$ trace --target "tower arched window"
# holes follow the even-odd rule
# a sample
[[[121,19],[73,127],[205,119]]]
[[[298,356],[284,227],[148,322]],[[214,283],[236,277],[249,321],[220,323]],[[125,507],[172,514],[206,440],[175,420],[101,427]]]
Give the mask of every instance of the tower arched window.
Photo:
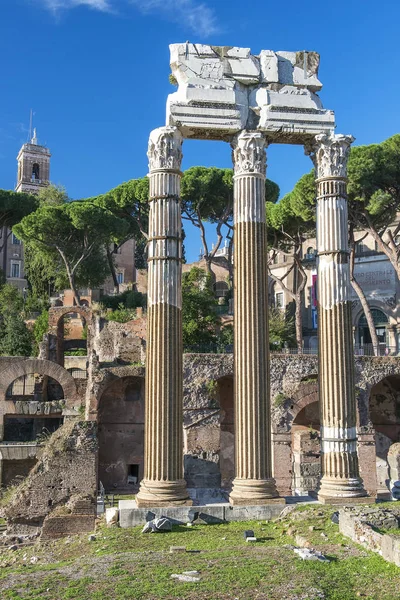
[[[35,181],[40,179],[40,167],[38,163],[33,163],[32,170],[32,181]]]

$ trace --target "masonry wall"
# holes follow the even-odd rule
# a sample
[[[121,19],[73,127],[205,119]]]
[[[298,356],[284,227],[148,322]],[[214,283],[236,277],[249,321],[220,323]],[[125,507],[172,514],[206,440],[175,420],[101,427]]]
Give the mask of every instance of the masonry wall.
[[[2,510],[2,516],[7,517],[8,533],[37,534],[48,516],[58,507],[63,506],[72,500],[82,495],[89,500],[85,503],[90,505],[90,498],[95,499],[97,492],[97,449],[96,424],[78,421],[71,419],[66,422],[64,426],[57,430],[46,445],[37,463],[23,483],[18,487],[9,503]],[[95,516],[93,499],[92,510],[93,526]]]
[[[99,479],[107,491],[112,491],[116,488],[129,490],[136,489],[133,477],[138,477],[138,482],[143,476],[144,430],[144,379],[139,377],[125,377],[118,380],[108,386],[102,395],[99,405],[98,420],[99,460]]]

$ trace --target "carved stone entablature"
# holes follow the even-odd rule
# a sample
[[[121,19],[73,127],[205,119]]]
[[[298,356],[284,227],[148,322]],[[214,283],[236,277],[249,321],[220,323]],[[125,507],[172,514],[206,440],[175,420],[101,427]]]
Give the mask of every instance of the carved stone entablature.
[[[243,129],[264,131],[271,142],[296,143],[305,143],[312,140],[317,134],[334,132],[335,124],[334,112],[323,108],[317,93],[323,86],[318,78],[319,56],[316,52],[290,52],[262,50],[259,55],[253,55],[249,48],[211,46],[210,45],[187,43],[170,45],[170,63],[173,76],[179,89],[168,97],[167,108],[167,124],[178,126],[185,138],[229,139]]]
[[[264,135],[262,133],[254,131],[243,131],[235,137],[232,143],[233,152],[232,153],[232,158],[234,166],[234,172],[235,176],[247,174],[257,173],[265,175],[266,171],[266,154],[265,152],[267,145]]]
[[[315,137],[315,142],[312,147],[306,149],[306,153],[309,154],[314,164],[316,177],[318,179],[322,179],[328,177],[338,177],[345,178],[347,175],[347,164],[350,152],[350,147],[355,138],[351,135],[335,134],[328,135],[320,134]]]
[[[182,143],[183,139],[181,134],[177,128],[172,126],[168,126],[158,128],[152,131],[150,135],[147,155],[149,160],[149,172],[156,170],[163,169],[180,170],[182,158]]]

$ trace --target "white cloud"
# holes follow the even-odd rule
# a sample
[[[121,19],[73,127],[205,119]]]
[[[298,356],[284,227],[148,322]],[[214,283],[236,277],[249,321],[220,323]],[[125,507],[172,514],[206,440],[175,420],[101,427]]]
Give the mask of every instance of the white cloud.
[[[216,24],[216,17],[213,9],[208,6],[203,2],[199,2],[196,0],[130,0],[143,14],[156,12],[164,16],[168,20],[179,23],[196,33],[202,36],[206,36],[211,35],[219,31],[219,29]]]
[[[74,8],[80,6],[86,6],[99,11],[108,12],[112,10],[111,0],[39,0],[44,4],[46,8],[50,9],[52,12],[56,13],[62,10]]]
[[[163,19],[180,24],[182,27],[187,29],[204,37],[211,35],[219,31],[216,22],[216,18],[214,10],[205,3],[200,0],[33,0],[43,5],[57,15],[61,11],[81,6],[85,6],[103,12],[116,12],[119,6],[122,2],[130,4],[134,6],[143,14],[154,14],[162,17]]]

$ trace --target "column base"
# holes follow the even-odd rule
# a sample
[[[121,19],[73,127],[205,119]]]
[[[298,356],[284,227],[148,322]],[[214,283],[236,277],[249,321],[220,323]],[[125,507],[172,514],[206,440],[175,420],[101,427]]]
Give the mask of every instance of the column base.
[[[357,497],[347,497],[349,498],[344,497],[340,498],[341,497],[328,497],[322,496],[318,494],[317,497],[318,501],[322,504],[343,506],[354,505],[373,504],[376,503],[376,497],[369,496]]]
[[[330,504],[337,503],[335,504],[369,503],[370,501],[375,502],[374,498],[371,498],[363,486],[362,478],[348,478],[346,479],[322,477],[317,495],[318,500],[322,503]]]
[[[242,479],[234,478],[232,491],[229,496],[229,501],[232,506],[255,505],[264,505],[274,503],[278,503],[285,504],[285,499],[280,497],[276,489],[275,480],[272,478],[264,480],[248,479]]]
[[[190,507],[193,503],[188,494],[185,480],[169,481],[159,481],[141,480],[140,487],[138,494],[136,496],[136,503],[139,508],[144,508],[186,505]]]

